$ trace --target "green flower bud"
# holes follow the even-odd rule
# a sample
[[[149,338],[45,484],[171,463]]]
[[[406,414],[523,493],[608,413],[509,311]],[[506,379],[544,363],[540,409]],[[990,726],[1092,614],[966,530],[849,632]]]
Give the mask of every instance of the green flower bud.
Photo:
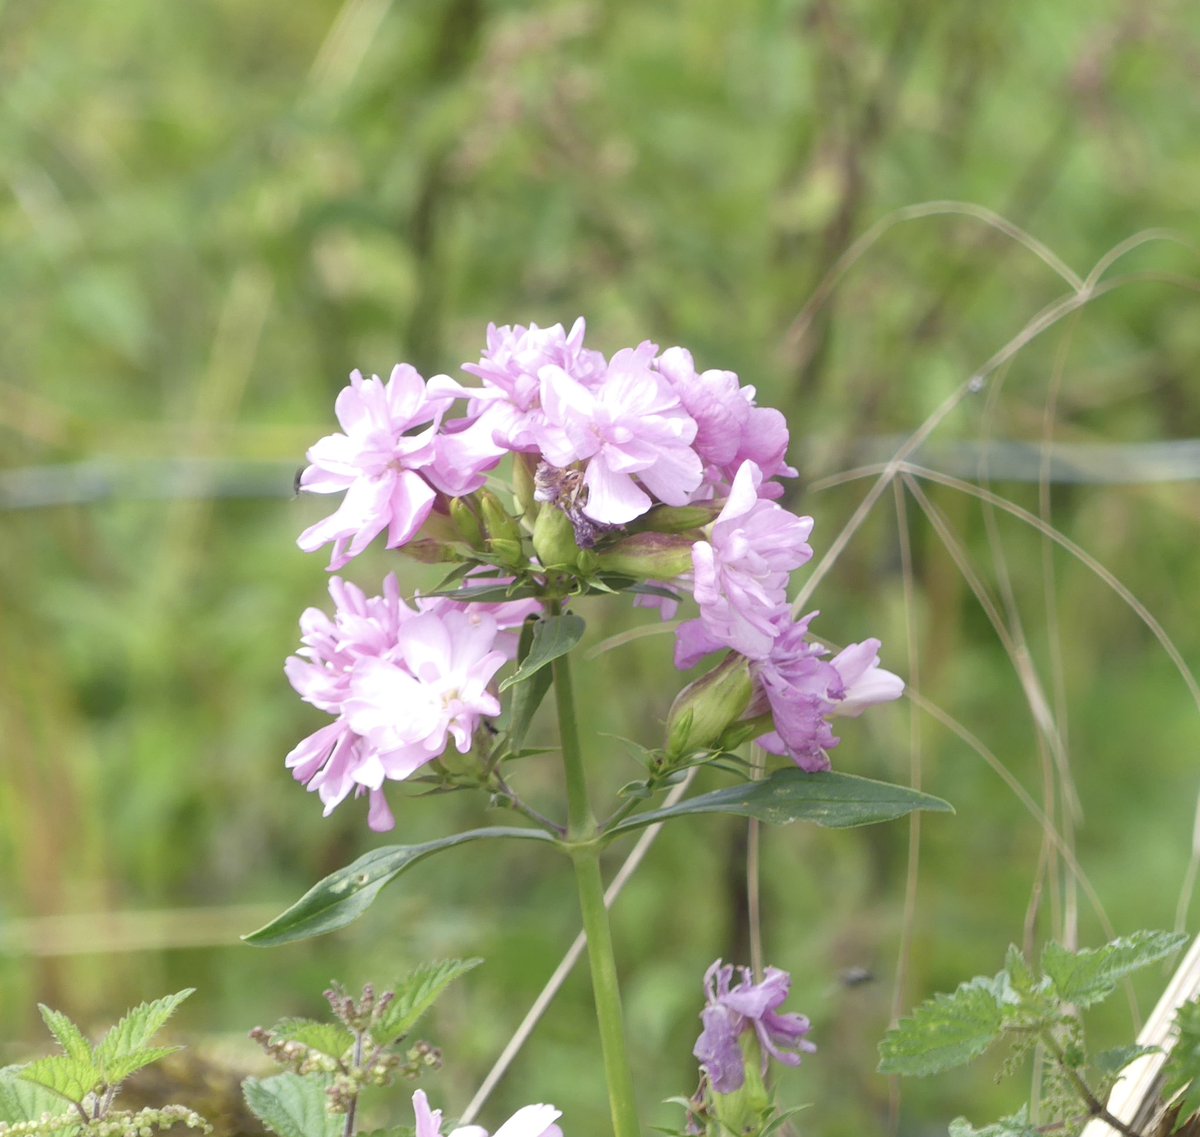
[[[692,548],[694,538],[658,532],[641,532],[622,537],[610,546],[598,551],[596,557],[598,569],[603,572],[612,572],[632,577],[638,580],[671,580],[692,569]]]
[[[507,510],[493,491],[484,488],[478,495],[483,521],[483,529],[485,536],[485,547],[501,565],[517,566],[523,562],[522,532],[519,523]]]
[[[438,509],[432,511],[414,539],[405,544],[402,551],[413,559],[426,563],[438,563],[462,559],[461,554],[466,552],[470,539],[464,544],[463,533],[453,517],[456,500],[451,500],[450,505],[451,513],[447,514]]]
[[[538,457],[534,454],[516,453],[513,460],[512,477],[515,500],[523,517],[538,508],[534,498],[535,488],[534,478]]]
[[[753,692],[749,660],[731,651],[719,665],[684,688],[675,699],[668,715],[666,753],[668,765],[673,765],[699,750],[716,749],[729,744],[728,736],[750,704]]]
[[[650,531],[662,533],[681,533],[698,530],[709,524],[720,511],[720,505],[712,503],[699,503],[692,505],[677,507],[660,505],[653,508],[630,523],[628,527],[631,531]]]
[[[475,550],[482,550],[484,546],[484,532],[472,498],[452,498],[449,503],[450,515],[461,539]]]
[[[570,520],[562,510],[552,505],[544,504],[538,513],[533,532],[533,548],[539,560],[545,568],[575,570],[580,552],[574,537],[574,529]]]

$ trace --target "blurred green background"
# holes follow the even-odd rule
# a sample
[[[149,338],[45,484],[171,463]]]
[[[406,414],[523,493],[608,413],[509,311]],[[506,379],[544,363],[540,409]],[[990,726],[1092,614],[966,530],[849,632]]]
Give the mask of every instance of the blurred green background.
[[[1032,234],[1082,278],[1118,243],[1152,229],[1180,235],[1137,245],[1106,273],[1117,286],[1033,340],[939,426],[927,465],[975,480],[989,457],[993,492],[1054,522],[1147,605],[1196,667],[1200,313],[1193,250],[1200,162],[1200,9],[1185,0],[714,3],[293,0],[92,3],[0,3],[0,384],[0,1060],[43,1046],[38,1000],[100,1027],[131,1003],[194,984],[177,1026],[199,1052],[252,1066],[249,1026],[320,1009],[328,980],[384,982],[431,954],[487,956],[427,1024],[448,1060],[430,1095],[459,1111],[578,928],[568,869],[520,847],[450,853],[389,889],[367,919],[332,938],[266,951],[237,942],[321,876],[379,843],[354,802],[327,818],[282,767],[283,755],[324,720],[294,697],[281,672],[304,607],[326,602],[325,557],[300,554],[294,536],[333,506],[290,495],[306,446],[334,428],[332,401],[353,366],[383,374],[402,359],[430,375],[478,358],[486,324],[588,320],[590,345],[608,351],[647,339],[690,347],[701,367],[731,368],[790,418],[799,483],[788,504],[815,517],[820,557],[871,484],[837,476],[880,458],[1071,285],[1044,256],[989,224],[989,209]],[[1118,932],[1173,924],[1191,853],[1200,733],[1190,689],[1146,625],[1086,566],[1017,519],[953,488],[922,482],[928,497],[886,492],[817,591],[821,632],[842,643],[880,634],[886,665],[988,747],[1001,767],[1060,823],[1070,810],[1079,861]],[[1040,823],[974,748],[932,715],[896,704],[843,727],[838,769],[925,786],[959,811],[923,820],[914,865],[907,823],[851,833],[781,829],[765,833],[762,877],[767,960],[795,973],[793,1006],[810,1013],[820,1051],[785,1082],[787,1100],[814,1102],[801,1124],[820,1134],[939,1132],[957,1112],[981,1124],[1021,1101],[1025,1079],[993,1086],[995,1067],[896,1087],[874,1073],[876,1044],[894,1010],[1001,963],[1006,943],[1070,930],[1092,945],[1106,933],[1086,893],[1066,887]],[[616,933],[647,1120],[675,1121],[660,1099],[692,1090],[702,971],[713,958],[746,959],[742,825],[704,818],[668,829],[616,908]],[[522,1102],[550,1099],[566,1109],[567,1133],[602,1133],[606,1121],[585,975],[575,975],[484,1115],[494,1124]],[[662,636],[586,665],[597,787],[616,788],[637,770],[605,732],[654,742],[677,683]],[[488,819],[479,801],[397,802],[396,841],[421,840]],[[1032,668],[1063,746],[1057,764],[1013,658]],[[399,559],[374,551],[348,573],[370,590]],[[531,795],[554,801],[553,762],[522,775]],[[591,641],[639,621],[596,608]],[[1099,1023],[1105,1042],[1131,1030],[1127,1005]],[[971,587],[994,599],[1007,647]],[[1067,448],[1045,465],[1036,447],[1049,437]],[[977,208],[893,211],[942,199]],[[1144,1010],[1164,977],[1140,986]]]

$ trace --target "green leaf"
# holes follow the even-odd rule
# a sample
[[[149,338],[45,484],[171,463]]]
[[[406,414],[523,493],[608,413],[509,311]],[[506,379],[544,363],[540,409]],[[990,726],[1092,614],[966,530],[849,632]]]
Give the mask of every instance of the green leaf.
[[[92,1056],[92,1045],[76,1025],[63,1013],[53,1010],[43,1004],[38,1004],[38,1008],[45,1023],[68,1057],[90,1062]]]
[[[52,1056],[34,1060],[21,1068],[19,1075],[22,1079],[40,1086],[61,1098],[72,1103],[80,1103],[104,1082],[98,1069],[90,1059],[78,1059],[65,1056]]]
[[[327,876],[278,917],[263,927],[243,937],[246,942],[259,946],[271,946],[308,938],[342,928],[357,919],[373,902],[381,889],[397,876],[421,860],[442,850],[473,841],[496,838],[507,838],[552,841],[551,835],[539,829],[492,827],[461,833],[415,846],[388,846],[370,851],[347,866]]]
[[[1130,1044],[1104,1050],[1091,1056],[1089,1064],[1107,1084],[1111,1084],[1125,1067],[1138,1058],[1148,1054],[1161,1052],[1161,1047]]]
[[[1046,944],[1041,961],[1042,970],[1051,980],[1057,993],[1062,1000],[1082,1008],[1098,1003],[1113,991],[1118,981],[1134,971],[1165,958],[1186,943],[1187,935],[1165,932],[1139,931],[1127,937],[1117,939],[1098,949],[1085,949],[1073,952],[1054,943]]]
[[[194,992],[194,988],[188,988],[171,995],[141,1004],[132,1009],[107,1032],[95,1048],[95,1060],[105,1082],[110,1085],[117,1085],[134,1072],[179,1049],[179,1047],[150,1047],[146,1045],[169,1019],[181,1003]]]
[[[520,683],[513,692],[502,720],[502,728],[507,731],[506,749],[515,753],[520,751],[534,715],[549,690],[552,680],[552,672],[541,668],[526,682]],[[540,627],[541,621],[526,620],[522,627],[518,653],[519,664],[523,666],[532,648],[536,628]]]
[[[352,1047],[355,1040],[354,1034],[340,1023],[319,1021],[301,1018],[286,1018],[275,1025],[270,1032],[274,1037],[283,1041],[293,1041],[340,1061]]]
[[[518,683],[523,682],[555,659],[565,654],[577,645],[584,633],[586,626],[583,619],[571,612],[548,617],[537,622],[533,628],[533,639],[529,653],[515,673],[504,680],[498,687],[501,692]]]
[[[1028,1108],[1026,1104],[1018,1112],[982,1129],[976,1129],[964,1118],[960,1117],[953,1120],[949,1126],[950,1137],[1044,1137],[1044,1132],[1032,1125],[1028,1116]]]
[[[1200,1110],[1200,1003],[1194,1000],[1183,1004],[1176,1011],[1174,1028],[1179,1037],[1169,1055],[1164,1068],[1164,1098],[1169,1098],[1181,1093],[1175,1128],[1179,1128]]]
[[[938,1073],[966,1063],[986,1050],[1002,1033],[1003,1023],[998,980],[979,977],[960,986],[953,994],[939,994],[917,1007],[911,1015],[886,1034],[879,1047],[881,1058],[879,1069],[880,1073],[922,1076]]]
[[[13,1125],[37,1120],[43,1116],[62,1114],[63,1128],[45,1131],[48,1137],[69,1137],[79,1129],[78,1116],[74,1111],[64,1112],[67,1107],[60,1095],[21,1077],[23,1067],[19,1066],[0,1067],[0,1124]]]
[[[465,960],[450,960],[423,964],[414,969],[397,987],[395,999],[371,1030],[377,1043],[386,1045],[408,1034],[422,1016],[451,983],[483,962],[479,957]]]
[[[691,798],[671,807],[641,813],[626,819],[611,830],[613,834],[627,832],[661,820],[697,813],[727,813],[779,824],[801,820],[832,828],[850,827],[891,820],[921,809],[953,813],[952,807],[941,799],[910,789],[855,776],[830,772],[809,774],[794,767],[777,771],[764,780],[754,781]]]
[[[243,1094],[250,1109],[266,1126],[280,1137],[340,1137],[345,1126],[345,1117],[331,1114],[326,1107],[326,1090],[332,1083],[331,1077],[313,1074],[302,1076],[292,1073],[283,1073],[263,1079],[249,1077],[243,1083]]]

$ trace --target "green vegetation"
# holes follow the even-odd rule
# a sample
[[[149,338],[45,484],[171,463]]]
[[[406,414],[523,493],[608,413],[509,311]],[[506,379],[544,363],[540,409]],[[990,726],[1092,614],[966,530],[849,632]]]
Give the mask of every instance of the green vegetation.
[[[993,964],[1003,943],[1101,942],[1140,927],[1170,927],[1186,891],[1196,797],[1197,696],[1155,632],[1164,628],[1185,666],[1199,661],[1196,452],[1153,445],[1200,438],[1195,197],[1200,106],[1193,96],[1200,9],[1184,0],[1012,3],[644,3],[375,0],[96,4],[0,3],[5,193],[0,194],[0,595],[0,990],[6,1063],[39,1048],[38,1001],[99,1022],[164,989],[199,988],[178,1018],[180,1035],[250,1065],[250,1025],[319,1011],[321,989],[453,953],[487,958],[432,1013],[455,1056],[434,1079],[438,1101],[466,1102],[579,928],[571,887],[520,841],[479,862],[450,851],[390,888],[367,920],[325,939],[256,952],[239,941],[319,879],[380,845],[352,804],[327,819],[282,767],[283,755],[321,719],[295,699],[281,673],[304,606],[326,602],[316,563],[293,544],[329,503],[290,497],[305,448],[332,428],[331,401],[352,367],[383,373],[402,359],[431,374],[477,358],[486,321],[549,324],[585,315],[596,348],[648,339],[688,346],[700,367],[732,368],[789,416],[800,480],[789,507],[816,516],[814,567],[861,503],[880,463],[970,376],[998,361],[980,392],[959,402],[914,461],[933,474],[899,471],[811,600],[849,638],[881,634],[884,665],[907,677],[915,698],[847,726],[835,770],[921,788],[957,810],[848,834],[795,825],[762,835],[762,924],[768,960],[790,968],[820,1051],[794,1078],[806,1129],[829,1137],[943,1126],[950,1117],[1011,1115],[1028,1096],[1015,1079],[995,1087],[987,1065],[893,1088],[873,1068],[889,1020]],[[664,833],[614,909],[627,1010],[646,1118],[690,1078],[703,971],[712,958],[748,959],[743,821],[711,818]],[[620,739],[658,736],[672,698],[667,637],[601,650],[648,615],[609,626],[587,609],[591,661],[576,677],[588,733],[611,739],[613,790],[642,772]],[[599,1132],[607,1111],[599,1079],[578,1078],[595,1060],[589,989],[575,974],[494,1098],[496,1117],[534,1099],[569,1105],[570,1134]],[[412,848],[497,820],[450,796],[397,802],[397,838]],[[1130,1007],[1114,997],[1088,1019],[1099,1050],[1130,1041]],[[398,567],[415,586],[435,578],[378,551],[355,572]],[[1092,557],[1153,615],[1150,624],[1074,548]],[[1038,336],[1021,334],[1038,312],[1065,300],[1060,318]],[[1144,1004],[1162,985],[1153,968],[1133,980]],[[532,765],[521,791],[538,802]]]

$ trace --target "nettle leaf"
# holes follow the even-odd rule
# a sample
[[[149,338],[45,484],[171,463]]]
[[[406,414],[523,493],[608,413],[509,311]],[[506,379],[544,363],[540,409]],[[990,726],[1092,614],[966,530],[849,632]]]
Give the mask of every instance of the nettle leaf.
[[[52,1056],[33,1060],[21,1067],[19,1075],[22,1079],[40,1086],[60,1098],[73,1103],[81,1103],[85,1097],[103,1084],[103,1077],[91,1059],[79,1059],[66,1056]]]
[[[75,1024],[62,1012],[55,1011],[43,1004],[38,1004],[38,1009],[45,1023],[67,1056],[79,1060],[90,1061],[92,1057],[92,1045]]]
[[[1104,1050],[1090,1056],[1089,1063],[1103,1081],[1110,1086],[1123,1069],[1136,1059],[1146,1055],[1161,1052],[1161,1047],[1134,1044],[1130,1044]]]
[[[981,1129],[976,1129],[963,1117],[956,1118],[949,1125],[949,1137],[1044,1137],[1043,1131],[1030,1123],[1027,1104],[1017,1112]]]
[[[301,1018],[286,1018],[275,1024],[270,1033],[278,1039],[284,1041],[293,1041],[340,1061],[354,1045],[355,1035],[341,1023],[327,1022]]]
[[[465,960],[451,960],[429,963],[418,966],[397,986],[395,998],[373,1028],[372,1033],[378,1043],[387,1044],[408,1034],[420,1018],[433,1004],[450,984],[483,962],[479,957]]]
[[[499,690],[503,692],[515,684],[522,683],[555,659],[567,653],[579,643],[586,628],[585,622],[572,612],[540,619],[533,627],[532,642],[529,653],[521,663],[516,672],[500,683]]]
[[[332,1083],[332,1077],[314,1074],[303,1076],[288,1072],[261,1079],[250,1077],[243,1082],[243,1095],[251,1111],[278,1137],[340,1137],[345,1127],[345,1117],[332,1114],[326,1108],[326,1091]]]
[[[1042,970],[1051,980],[1058,995],[1063,1001],[1083,1008],[1099,1002],[1111,993],[1120,979],[1137,970],[1164,958],[1180,948],[1187,940],[1187,935],[1167,932],[1142,931],[1117,939],[1098,949],[1084,949],[1074,952],[1053,943],[1047,944],[1041,959]]]
[[[1181,1092],[1176,1123],[1176,1130],[1200,1110],[1200,1002],[1193,1000],[1181,1005],[1176,1012],[1174,1028],[1179,1037],[1164,1066],[1164,1097],[1169,1098]]]
[[[1003,1013],[998,979],[978,977],[967,983],[961,984],[953,994],[939,994],[917,1007],[911,1015],[886,1034],[879,1047],[881,1059],[878,1069],[881,1073],[923,1076],[938,1073],[966,1063],[980,1054],[999,1038],[1003,1030]]]
[[[95,1048],[95,1061],[106,1083],[112,1085],[118,1084],[134,1072],[179,1049],[175,1046],[163,1047],[150,1047],[146,1045],[165,1024],[181,1003],[194,993],[195,988],[187,988],[172,995],[141,1004],[132,1009],[109,1030]]]
[[[22,1077],[23,1066],[0,1067],[0,1124],[14,1125],[37,1120],[46,1115],[53,1117],[60,1114],[63,1124],[61,1129],[43,1131],[50,1137],[68,1137],[79,1129],[78,1116],[75,1112],[65,1113],[68,1108],[61,1095]]]
[[[492,827],[468,831],[415,846],[388,846],[370,851],[347,866],[327,876],[278,917],[260,929],[243,937],[245,942],[258,946],[271,946],[308,938],[340,929],[357,919],[371,905],[382,888],[413,865],[433,854],[472,841],[500,838],[553,841],[553,837],[545,831],[529,828]]]
[[[691,798],[673,806],[634,815],[613,827],[611,834],[627,832],[661,820],[697,813],[724,813],[756,818],[774,824],[785,824],[799,820],[833,828],[851,827],[896,819],[919,809],[953,813],[952,807],[941,799],[907,788],[855,776],[830,772],[810,774],[795,768],[780,769],[766,778]]]

